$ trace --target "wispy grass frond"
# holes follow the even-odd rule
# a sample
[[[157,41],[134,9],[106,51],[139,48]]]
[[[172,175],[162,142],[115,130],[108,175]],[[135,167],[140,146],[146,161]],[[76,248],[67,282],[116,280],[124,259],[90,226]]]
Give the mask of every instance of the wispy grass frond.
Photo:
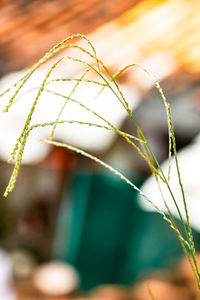
[[[41,127],[52,126],[56,124],[65,124],[63,123],[73,124],[86,125],[92,127],[96,127],[104,129],[111,131],[114,131],[113,128],[97,124],[89,122],[80,121],[76,120],[58,120],[60,121],[55,121],[44,123],[39,123],[31,126],[29,130],[28,130],[29,132],[36,128]],[[144,141],[135,136],[134,136],[123,131],[119,130],[122,134],[127,136],[128,138],[133,139],[141,143],[144,143]]]
[[[11,161],[16,158],[15,157],[16,151],[17,151],[19,147],[19,143],[21,143],[23,149],[23,142],[25,145],[26,141],[26,137],[25,134],[32,118],[32,116],[36,107],[38,100],[40,96],[44,89],[45,84],[49,77],[52,72],[56,67],[63,59],[63,57],[62,57],[54,64],[53,65],[50,69],[45,77],[45,78],[42,83],[40,88],[39,89],[35,99],[29,113],[26,121],[24,127],[20,136],[17,140],[17,142],[11,154],[11,158],[10,161]],[[22,151],[18,152],[21,153],[21,152]],[[18,158],[21,159],[23,158]]]
[[[137,63],[130,64],[124,67],[114,74],[112,74],[108,67],[97,56],[95,48],[89,39],[80,33],[66,38],[51,49],[23,76],[10,87],[1,93],[0,97],[14,90],[5,107],[4,111],[8,111],[11,106],[27,93],[36,89],[37,92],[21,133],[11,154],[11,160],[15,160],[15,164],[7,187],[4,196],[11,192],[14,187],[21,163],[26,143],[31,131],[40,127],[51,126],[50,140],[44,140],[44,142],[58,147],[63,147],[76,152],[95,161],[118,176],[144,197],[169,224],[176,233],[178,238],[192,269],[199,288],[200,290],[200,275],[196,259],[195,249],[185,194],[181,178],[176,148],[176,144],[170,107],[168,103],[161,87],[154,75],[141,65]],[[146,161],[155,177],[157,183],[168,215],[166,215],[139,189],[128,179],[124,175],[96,157],[78,148],[65,144],[53,141],[54,131],[59,124],[72,124],[94,126],[107,130],[113,131],[121,137]],[[130,106],[118,84],[117,79],[122,73],[133,67],[137,67],[144,71],[151,79],[159,93],[164,105],[167,119],[169,140],[168,173],[169,174],[165,175],[143,132],[135,118]],[[122,107],[130,118],[137,129],[138,137],[133,136],[118,129],[117,127],[81,102],[71,97],[79,87],[80,83],[95,84],[101,87],[96,97],[105,89],[109,89],[119,102],[121,103]],[[18,95],[22,88],[35,71],[43,64],[61,51],[68,48],[76,49],[87,58],[82,59],[79,57],[66,56],[66,61],[69,60],[79,64],[85,68],[80,78],[60,78],[50,79],[51,74],[60,62],[64,63],[64,56],[56,61],[49,69],[40,86],[31,88],[19,96]],[[51,122],[31,125],[31,121],[40,97],[43,92],[53,94],[59,98],[63,98],[65,101],[58,114],[55,120]],[[103,125],[75,120],[60,120],[62,114],[67,105],[68,101],[72,101],[98,118],[99,121],[103,122]],[[184,213],[186,216],[186,225],[183,220],[183,212],[181,212],[170,185],[170,178],[172,150],[174,155],[180,188],[184,205]],[[184,234],[181,234],[178,228],[164,196],[159,181],[159,177],[167,188],[178,212]],[[70,81],[75,83],[70,93],[66,95],[47,89],[47,86],[55,82],[62,82],[63,84]],[[88,49],[73,42],[76,38],[80,38],[86,41]],[[97,80],[93,80],[86,78],[89,71],[96,73]],[[139,141],[140,147],[137,145]]]
[[[63,105],[60,110],[58,115],[56,119],[56,121],[54,125],[50,135],[50,139],[53,140],[53,136],[56,128],[57,123],[59,120],[67,104],[69,99],[73,94],[76,90],[81,81],[83,80],[86,75],[90,70],[90,68],[87,68],[84,72],[80,78],[80,80],[76,82],[76,83],[71,92],[70,92],[68,97]]]
[[[30,69],[23,77],[18,80],[9,88],[4,91],[0,94],[0,97],[4,95],[10,91],[12,87],[16,87],[19,84],[18,88],[10,99],[8,104],[5,108],[4,111],[7,112],[12,104],[13,101],[20,90],[33,73],[43,64],[54,56],[59,52],[64,49],[64,48],[69,47],[66,43],[71,40],[77,38],[81,38],[85,40],[90,46],[93,51],[94,55],[95,58],[96,56],[96,51],[90,40],[84,35],[82,34],[75,34],[68,37],[56,45],[51,49],[31,68]],[[97,65],[99,69],[99,62],[97,62]]]
[[[153,294],[152,290],[148,282],[146,284],[147,291],[149,296],[151,300],[156,300],[156,299]]]
[[[81,78],[56,78],[54,79],[53,79],[47,82],[46,85],[47,85],[53,82],[64,82],[68,81],[66,82],[76,81],[90,83],[96,84],[102,86],[102,88],[107,86],[107,85],[101,82],[89,79]]]
[[[137,145],[132,141],[126,135],[107,120],[88,107],[82,103],[77,100],[59,93],[52,91],[53,90],[44,89],[44,91],[48,92],[63,98],[66,98],[75,103],[79,105],[103,121],[110,126],[113,130],[114,131],[125,139],[127,143],[131,145],[138,153],[147,163],[162,180],[163,180],[162,177],[155,167],[152,164],[148,157],[146,157]],[[145,143],[147,142],[145,141],[144,141]]]

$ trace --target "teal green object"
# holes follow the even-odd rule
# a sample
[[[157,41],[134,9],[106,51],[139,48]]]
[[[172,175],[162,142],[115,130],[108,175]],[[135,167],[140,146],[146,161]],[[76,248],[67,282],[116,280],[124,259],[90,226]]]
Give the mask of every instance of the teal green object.
[[[145,212],[139,209],[137,192],[121,180],[105,172],[92,174],[82,170],[74,177],[70,191],[64,197],[60,210],[54,248],[54,257],[61,259],[70,263],[79,271],[81,278],[81,289],[87,290],[101,284],[123,284],[128,285],[159,268],[173,266],[183,253],[175,234],[166,222],[157,213]],[[132,181],[139,187],[143,182],[139,180]]]

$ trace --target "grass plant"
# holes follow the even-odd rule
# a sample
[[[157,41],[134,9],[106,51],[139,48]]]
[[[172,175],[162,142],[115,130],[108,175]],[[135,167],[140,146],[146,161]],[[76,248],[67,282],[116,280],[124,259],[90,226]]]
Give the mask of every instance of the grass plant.
[[[12,92],[12,96],[8,98],[8,101],[4,109],[5,113],[9,111],[10,107],[20,100],[19,92],[29,79],[34,72],[43,64],[64,49],[71,48],[76,49],[85,55],[89,59],[82,59],[78,57],[64,56],[58,59],[51,67],[44,78],[39,87],[34,87],[26,92],[28,94],[33,89],[37,90],[36,96],[33,100],[32,106],[25,122],[24,127],[13,149],[9,162],[14,161],[14,167],[7,187],[4,194],[5,198],[13,190],[20,167],[27,140],[31,131],[36,130],[40,127],[50,127],[49,139],[41,140],[45,143],[59,147],[63,147],[89,158],[106,168],[118,176],[144,197],[169,224],[176,234],[191,267],[199,289],[200,289],[200,274],[196,259],[195,248],[193,240],[192,230],[190,225],[188,209],[180,172],[176,148],[176,144],[170,107],[162,90],[159,83],[156,79],[147,69],[136,63],[128,65],[124,67],[114,74],[112,74],[108,67],[97,57],[96,51],[90,40],[84,35],[78,34],[68,37],[56,45],[48,52],[21,78],[9,88],[2,92],[0,96],[2,96],[9,92]],[[168,205],[168,201],[164,197],[161,190],[163,201],[167,211],[167,214],[160,210],[145,194],[120,172],[98,158],[80,149],[65,143],[61,143],[54,140],[54,134],[56,127],[62,124],[75,124],[83,126],[95,126],[105,130],[113,131],[128,143],[146,162],[149,166],[159,187],[159,180],[162,180],[166,186],[173,200],[181,222],[181,231],[177,226],[176,221],[173,216]],[[134,116],[134,115],[117,82],[117,78],[124,72],[131,68],[140,68],[152,79],[155,86],[159,93],[165,107],[168,125],[169,145],[169,160],[168,174],[165,175],[146,138]],[[82,82],[99,86],[100,90],[97,96],[105,89],[109,89],[116,97],[116,101],[120,102],[122,107],[132,121],[137,130],[138,136],[133,136],[120,130],[113,124],[72,96]],[[35,112],[39,99],[42,93],[57,95],[58,101],[60,97],[65,100],[56,119],[46,123],[32,124],[32,117]],[[95,116],[105,124],[103,125],[77,120],[62,120],[62,113],[67,107],[67,102],[72,101]],[[80,78],[57,78],[51,79],[51,75],[58,65],[69,60],[77,63],[85,68]],[[172,150],[174,155],[179,182],[179,186],[182,194],[182,200],[184,204],[184,211],[181,212],[170,186],[170,180],[171,162]],[[50,83],[62,81],[63,82],[74,81],[74,87],[68,95],[56,92],[48,87]],[[87,45],[84,47],[72,42],[78,38],[85,40]],[[87,75],[92,71],[95,75],[97,80],[88,79]],[[186,224],[183,220],[183,213],[186,217]]]

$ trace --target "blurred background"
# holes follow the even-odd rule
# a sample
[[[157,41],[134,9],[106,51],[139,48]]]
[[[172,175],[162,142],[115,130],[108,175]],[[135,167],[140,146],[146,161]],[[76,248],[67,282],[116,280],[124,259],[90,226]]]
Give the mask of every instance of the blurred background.
[[[156,299],[198,299],[194,281],[189,269],[183,258],[183,254],[177,238],[173,232],[160,216],[140,205],[137,192],[100,166],[91,161],[65,149],[43,146],[34,148],[35,143],[23,162],[14,191],[4,200],[3,195],[11,174],[13,166],[6,162],[12,149],[7,146],[7,141],[12,141],[12,147],[20,132],[17,125],[22,121],[17,113],[5,122],[1,112],[0,187],[0,300],[17,299],[111,299],[150,299],[151,289]],[[125,65],[137,62],[141,64],[153,73],[159,81],[171,106],[175,129],[177,149],[182,151],[195,142],[199,151],[200,109],[200,2],[196,0],[108,0],[50,0],[10,0],[0,2],[0,87],[2,91],[42,57],[49,49],[69,35],[79,33],[86,35],[91,40],[97,51],[97,55],[112,72],[116,72]],[[120,76],[118,82],[125,94],[136,119],[141,127],[160,163],[164,162],[168,156],[168,145],[167,122],[162,102],[151,78],[138,68],[134,66]],[[67,142],[86,150],[115,167],[131,179],[134,184],[141,187],[150,174],[149,168],[133,150],[117,136],[92,132],[88,128],[83,132],[79,129],[58,133],[59,140]],[[125,113],[115,107],[105,112],[120,129],[133,135],[138,135],[134,125]],[[82,74],[83,66],[70,62],[56,71],[55,78],[66,76],[76,78]],[[198,172],[200,165],[198,158],[191,167],[195,174],[194,182],[198,197],[200,196]],[[32,81],[35,86],[42,84],[38,81],[53,63],[49,61]],[[194,235],[197,250],[200,250],[200,238],[198,226],[194,227]],[[79,57],[75,49],[70,49],[58,54]],[[102,99],[102,104],[96,105],[101,113],[106,109]],[[83,39],[75,39],[76,43],[85,47]],[[91,95],[85,86],[79,93]],[[41,119],[49,113],[45,110],[41,114]],[[101,97],[109,100],[110,95],[104,94]],[[188,195],[192,197],[193,190],[188,189]],[[98,88],[93,92],[98,93]]]

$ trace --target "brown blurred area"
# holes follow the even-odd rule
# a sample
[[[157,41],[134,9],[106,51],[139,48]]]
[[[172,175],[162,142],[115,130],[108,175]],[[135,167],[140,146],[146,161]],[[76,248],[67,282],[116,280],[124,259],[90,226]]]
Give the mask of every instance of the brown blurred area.
[[[177,268],[171,271],[158,271],[152,274],[152,276],[126,288],[120,285],[103,285],[98,287],[87,293],[82,293],[79,291],[71,295],[59,297],[50,297],[38,291],[33,285],[31,279],[24,280],[23,283],[18,282],[18,295],[20,300],[59,300],[84,300],[88,299],[93,300],[148,300],[152,299],[161,300],[199,300],[200,296],[196,284],[194,277],[188,262],[184,258],[177,267]],[[198,262],[199,260],[199,253],[198,255]]]
[[[1,1],[0,6],[0,61],[2,62],[4,72],[22,69],[30,66],[34,63],[48,50],[57,43],[69,35],[79,33],[88,34],[107,22],[119,16],[139,1],[135,0],[125,0],[127,1],[115,0],[104,1],[98,0],[89,0],[85,1],[75,0],[50,0],[52,1],[38,0],[34,1],[28,0],[11,0],[9,1]]]
[[[47,51],[53,46],[71,34],[81,33],[87,35],[91,35],[92,40],[99,51],[101,58],[112,68],[117,71],[121,60],[123,66],[123,61],[132,61],[142,62],[157,53],[158,55],[163,52],[170,56],[176,64],[175,68],[172,73],[167,75],[168,82],[172,83],[181,76],[182,87],[196,81],[199,76],[200,71],[199,56],[199,19],[196,12],[200,9],[199,2],[195,0],[189,1],[168,1],[114,0],[107,1],[91,0],[84,1],[76,0],[72,1],[56,0],[47,1],[43,0],[37,0],[33,1],[29,0],[11,0],[7,1],[1,1],[0,12],[0,74],[2,75],[11,71],[19,70],[29,67],[33,64]],[[127,82],[131,81],[140,86],[141,82],[137,80],[136,75],[131,73],[121,80]]]

